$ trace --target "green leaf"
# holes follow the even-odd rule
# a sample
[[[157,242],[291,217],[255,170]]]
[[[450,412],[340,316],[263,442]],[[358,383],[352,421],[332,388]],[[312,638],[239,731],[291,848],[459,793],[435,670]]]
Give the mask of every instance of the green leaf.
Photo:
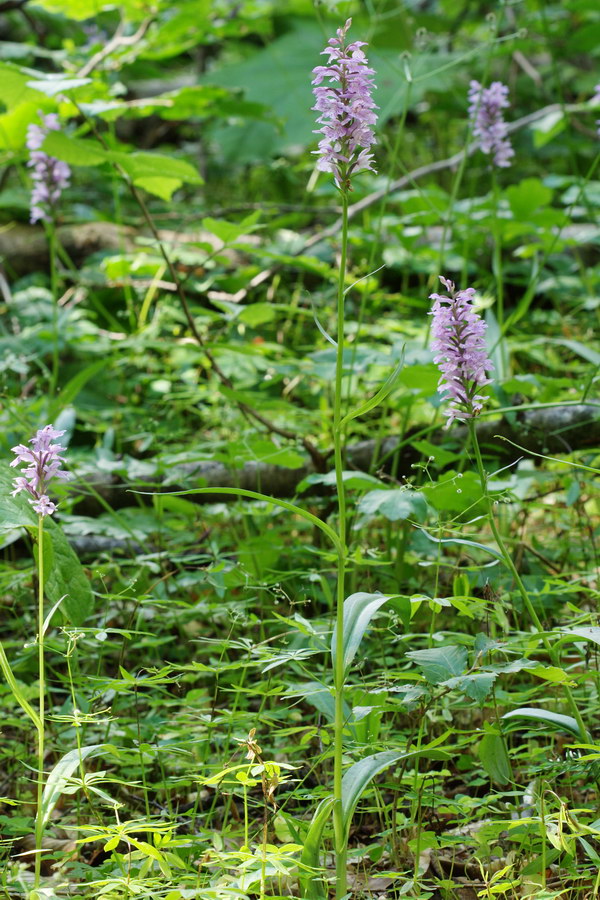
[[[358,650],[363,636],[369,625],[372,618],[382,605],[389,600],[391,596],[361,592],[358,592],[349,596],[344,602],[343,619],[344,623],[343,630],[343,647],[344,673],[348,670]],[[331,643],[331,651],[334,670],[336,666],[337,646],[337,631],[334,627]]]
[[[458,472],[454,470],[446,470],[439,478],[428,486],[427,495],[429,503],[438,511],[459,513],[468,509],[471,516],[476,515],[478,510],[483,507],[478,504],[482,497],[481,486],[478,475],[473,471]]]
[[[96,744],[72,749],[60,759],[47,778],[42,797],[42,822],[46,824],[59,798],[68,784],[69,780],[80,764],[80,760],[85,759],[100,752],[104,748],[104,744]]]
[[[375,477],[367,473],[353,470],[346,470],[342,472],[342,481],[347,489],[366,490],[373,485],[381,486],[381,481]],[[325,473],[314,473],[307,476],[303,479],[297,487],[297,491],[301,492],[307,489],[310,485],[321,484],[326,486],[335,487],[337,482],[336,471],[332,471]]]
[[[319,682],[314,681],[305,683],[298,685],[290,685],[286,693],[287,696],[295,696],[300,694],[305,702],[315,707],[329,723],[333,723],[335,718],[335,701],[331,689]],[[351,715],[351,709],[344,701],[344,716],[345,720],[349,719]]]
[[[340,423],[340,427],[344,427],[349,422],[353,419],[364,415],[383,402],[388,395],[394,390],[398,383],[400,375],[404,366],[404,349],[403,347],[400,359],[395,368],[390,374],[384,383],[374,396],[362,404],[357,408],[344,416]]]
[[[55,522],[47,517],[44,524],[44,533],[50,538],[52,550],[52,566],[45,574],[45,595],[51,603],[56,603],[63,598],[60,608],[69,624],[81,625],[91,613],[93,608],[93,595],[89,581],[77,556],[60,529]]]
[[[561,345],[566,347],[574,353],[589,362],[594,366],[600,366],[600,353],[591,347],[573,339],[561,338],[559,339],[551,339],[548,343]],[[545,337],[545,341],[549,340]]]
[[[94,166],[108,163],[117,166],[130,176],[133,183],[164,199],[169,199],[174,191],[184,183],[201,184],[203,180],[195,168],[187,161],[155,153],[145,152],[137,152],[131,153],[118,150],[106,149],[98,142],[91,139],[83,140],[72,137],[61,132],[54,131],[49,133],[43,144],[43,150],[50,155],[66,162],[72,166]]]
[[[97,166],[107,161],[107,151],[96,141],[92,139],[83,140],[69,136],[60,131],[50,131],[46,137],[42,146],[44,152],[73,166]]]
[[[263,302],[257,302],[244,307],[239,314],[239,320],[252,328],[265,324],[274,320],[276,316],[276,312],[272,304]]]
[[[406,656],[416,662],[423,671],[426,680],[433,684],[438,684],[448,681],[451,677],[463,674],[467,666],[467,649],[458,645],[449,645],[442,647],[407,652]]]
[[[28,86],[35,90],[39,91],[47,96],[52,97],[57,94],[90,84],[92,80],[89,78],[71,78],[50,76],[40,80],[28,81]]]
[[[556,110],[549,113],[531,124],[531,128],[534,138],[534,147],[537,149],[543,146],[563,131],[566,126],[567,122],[562,110]]]
[[[184,160],[150,152],[137,152],[131,153],[122,151],[108,150],[105,157],[111,162],[119,165],[133,180],[137,184],[138,180],[155,178],[164,179],[171,179],[181,183],[202,184],[203,180],[194,166]]]
[[[473,541],[461,538],[447,538],[443,539],[437,538],[429,534],[425,529],[421,528],[420,530],[422,534],[432,542],[440,544],[454,544],[467,546],[486,551],[488,553],[499,559],[503,559],[502,554],[495,548]]]
[[[385,490],[372,490],[358,500],[357,507],[358,512],[366,518],[361,520],[361,524],[370,520],[378,514],[390,521],[413,519],[421,522],[427,514],[427,503],[424,496],[421,492],[402,488]]]
[[[60,608],[69,624],[80,625],[92,611],[93,597],[89,582],[77,557],[61,530],[51,517],[46,517],[44,523],[44,559],[45,567],[44,576],[46,597],[53,605],[63,598]],[[12,482],[16,472],[4,463],[0,463],[0,532],[26,527],[35,539],[37,535],[38,518],[25,497],[19,495],[13,498],[9,495],[13,488]]]
[[[494,682],[497,677],[497,673],[491,672],[477,672],[469,674],[455,677],[440,683],[444,686],[459,690],[471,699],[475,700],[481,704],[491,692]]]
[[[0,640],[0,668],[3,673],[7,683],[16,701],[30,718],[37,730],[41,731],[43,726],[37,711],[29,703],[20,685],[16,680],[2,644]]]
[[[506,785],[512,780],[512,771],[510,761],[504,740],[500,734],[494,731],[490,731],[484,735],[479,744],[478,751],[478,755],[484,769],[493,781],[501,785]]]
[[[569,732],[584,741],[588,738],[586,734],[582,734],[576,721],[573,717],[538,708],[522,707],[504,714],[501,719],[507,720],[520,718],[525,719],[530,719],[553,727],[560,730]]]
[[[529,672],[533,675],[541,679],[555,683],[563,683],[569,680],[567,672],[561,668],[554,666],[537,665],[529,669]]]
[[[344,775],[342,781],[342,805],[344,828],[347,836],[356,806],[365,789],[374,777],[391,766],[405,759],[416,759],[422,757],[437,759],[450,759],[450,754],[443,750],[425,748],[419,751],[414,751],[406,753],[394,751],[383,751],[364,758],[349,768]]]
[[[536,210],[549,204],[552,198],[552,190],[536,178],[528,178],[523,180],[517,185],[509,186],[505,191],[512,213],[518,221],[527,221]]]
[[[181,186],[182,182],[176,179],[156,176],[142,176],[134,179],[135,185],[154,195],[166,201],[170,200],[174,192]]]
[[[596,626],[578,626],[561,629],[561,641],[568,641],[569,638],[575,642],[583,640],[591,642],[600,645],[600,627]]]
[[[37,90],[33,89],[29,84],[31,80],[32,70],[22,71],[20,67],[14,64],[6,62],[0,62],[0,81],[2,85],[2,103],[5,108],[10,109],[24,103],[37,104],[38,109],[40,104],[45,102],[44,96]]]
[[[260,213],[256,212],[246,217],[241,223],[232,223],[222,219],[216,219],[208,217],[202,220],[202,228],[219,238],[226,245],[231,244],[244,235],[252,232],[257,226]]]
[[[303,850],[300,857],[299,874],[300,883],[302,887],[302,895],[305,900],[325,900],[326,894],[322,879],[315,872],[320,866],[320,852],[325,825],[330,815],[334,802],[334,797],[327,797],[320,802],[314,814],[309,828],[303,842]]]

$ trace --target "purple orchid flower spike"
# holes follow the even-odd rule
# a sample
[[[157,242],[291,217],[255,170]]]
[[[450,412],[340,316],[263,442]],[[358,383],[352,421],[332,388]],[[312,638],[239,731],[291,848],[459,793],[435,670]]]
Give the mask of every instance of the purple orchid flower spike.
[[[32,224],[39,221],[52,221],[54,209],[63,191],[69,184],[71,172],[70,167],[64,162],[47,155],[41,148],[48,133],[60,130],[60,123],[57,115],[53,113],[44,116],[40,111],[41,125],[33,124],[28,126],[26,144],[30,152],[28,165],[31,169],[31,175],[33,182],[31,201],[30,220]]]
[[[367,45],[359,40],[346,45],[346,35],[353,21],[349,18],[343,27],[338,29],[335,37],[330,39],[323,53],[329,57],[327,65],[314,67],[313,72],[314,78],[312,82],[316,103],[313,109],[320,113],[317,122],[323,126],[316,132],[324,135],[319,144],[319,149],[313,152],[318,156],[317,167],[320,171],[333,173],[336,185],[343,190],[351,190],[350,178],[353,174],[362,170],[376,171],[373,165],[373,155],[369,150],[376,141],[372,126],[377,122],[376,107],[371,95],[375,86],[373,80],[374,70],[370,68],[362,48]],[[325,79],[330,83],[321,84]]]
[[[438,387],[444,399],[450,399],[450,405],[446,412],[448,417],[447,428],[456,419],[461,421],[477,416],[483,407],[484,397],[477,391],[490,382],[486,373],[494,367],[487,355],[485,343],[486,324],[471,306],[475,293],[473,287],[457,292],[453,282],[440,276],[440,280],[451,296],[434,293],[429,297],[435,302],[430,313],[433,318],[432,333],[433,337],[432,348],[435,353],[434,360],[442,373]]]
[[[480,149],[485,153],[493,156],[493,163],[500,168],[511,166],[510,159],[515,155],[509,139],[507,125],[504,121],[502,110],[510,106],[508,98],[508,87],[498,81],[492,82],[489,88],[484,88],[477,80],[471,80],[468,97],[469,101],[469,116],[473,126],[473,135],[478,140]]]
[[[11,449],[16,454],[16,458],[9,464],[13,467],[25,462],[27,466],[13,482],[15,488],[11,496],[15,496],[24,490],[31,496],[30,502],[37,513],[43,517],[50,515],[56,510],[56,506],[47,495],[47,488],[52,479],[67,480],[71,478],[71,474],[60,468],[65,459],[59,454],[66,449],[59,444],[51,443],[54,439],[62,436],[66,432],[56,430],[52,425],[48,425],[38,431],[30,441],[31,447],[21,444]]]

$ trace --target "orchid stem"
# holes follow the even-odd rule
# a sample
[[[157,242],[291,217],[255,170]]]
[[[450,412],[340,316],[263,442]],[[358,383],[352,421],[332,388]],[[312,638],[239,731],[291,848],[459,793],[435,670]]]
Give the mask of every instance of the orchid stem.
[[[38,519],[38,661],[39,683],[39,722],[37,728],[38,741],[37,746],[38,769],[37,776],[37,804],[35,824],[35,864],[34,885],[36,892],[40,887],[42,843],[44,826],[42,804],[44,784],[44,750],[45,724],[45,677],[44,654],[44,599],[43,522],[43,516],[39,514]]]
[[[342,189],[342,221],[341,244],[337,299],[337,334],[333,430],[335,471],[338,502],[338,534],[339,540],[337,566],[336,611],[336,632],[338,636],[334,675],[335,697],[334,742],[334,803],[333,812],[336,865],[336,900],[346,896],[346,875],[347,837],[345,831],[342,802],[343,731],[344,727],[344,655],[343,650],[345,583],[345,575],[347,555],[346,540],[346,508],[343,475],[342,395],[344,336],[344,303],[348,232],[348,192]]]

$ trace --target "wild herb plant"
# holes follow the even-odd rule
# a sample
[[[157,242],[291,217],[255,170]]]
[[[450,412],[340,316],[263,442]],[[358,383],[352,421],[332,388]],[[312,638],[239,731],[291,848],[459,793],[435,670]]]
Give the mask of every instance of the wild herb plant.
[[[66,433],[48,425],[38,431],[30,441],[31,447],[21,444],[12,449],[16,456],[10,466],[27,464],[21,475],[15,477],[13,496],[24,491],[38,517],[37,530],[37,570],[38,585],[37,608],[38,687],[38,710],[34,710],[18,685],[3,647],[0,642],[0,666],[14,697],[35,726],[37,737],[37,796],[35,826],[35,872],[34,891],[39,892],[42,855],[42,846],[46,813],[43,797],[45,778],[44,774],[46,717],[45,706],[46,683],[45,676],[45,635],[56,606],[46,616],[45,603],[45,581],[44,558],[46,547],[44,540],[44,519],[55,512],[56,506],[47,494],[53,479],[67,480],[72,476],[61,467],[65,460],[60,454],[65,448],[53,441]]]

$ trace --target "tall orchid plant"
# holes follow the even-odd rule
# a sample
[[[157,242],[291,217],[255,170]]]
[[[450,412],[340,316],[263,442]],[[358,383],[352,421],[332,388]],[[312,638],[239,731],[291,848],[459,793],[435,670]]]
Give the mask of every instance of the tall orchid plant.
[[[0,642],[0,667],[17,701],[33,722],[37,733],[37,803],[35,829],[35,864],[34,889],[37,893],[40,886],[42,846],[44,826],[42,798],[44,786],[45,706],[45,676],[44,641],[47,624],[44,614],[44,518],[54,513],[57,507],[47,494],[53,479],[66,480],[72,476],[63,469],[64,458],[60,454],[66,449],[53,441],[66,433],[48,425],[38,431],[29,442],[30,446],[20,444],[12,448],[15,457],[10,466],[26,465],[14,480],[13,496],[25,492],[38,517],[37,537],[38,549],[38,607],[37,611],[38,681],[39,686],[37,711],[31,706],[18,687],[4,649]]]
[[[554,665],[561,665],[556,651],[547,638],[533,603],[510,554],[496,521],[493,502],[489,489],[488,476],[484,467],[476,430],[476,418],[483,409],[485,398],[478,391],[492,380],[487,376],[493,365],[487,357],[484,337],[486,325],[473,307],[475,292],[473,288],[457,291],[453,282],[440,276],[440,280],[451,296],[435,294],[429,296],[434,301],[431,313],[433,317],[433,339],[432,348],[436,354],[434,358],[441,371],[439,386],[444,399],[450,399],[450,406],[447,412],[449,425],[455,419],[466,421],[491,530],[505,564],[511,575],[532,623]],[[582,735],[588,733],[569,686],[564,684],[565,696]]]
[[[349,18],[322,52],[328,59],[327,64],[314,68],[312,81],[316,103],[313,109],[320,113],[317,122],[322,126],[317,133],[323,134],[317,152],[317,169],[332,174],[341,197],[342,209],[341,247],[337,295],[337,330],[333,428],[335,472],[338,503],[338,529],[339,543],[337,564],[336,631],[340,645],[344,629],[345,576],[347,562],[347,530],[345,492],[343,474],[342,394],[344,336],[344,307],[348,236],[348,208],[353,176],[360,171],[375,171],[371,147],[377,142],[372,128],[377,121],[376,105],[372,97],[374,70],[369,67],[363,48],[367,45],[359,40],[347,44],[347,34],[353,20]],[[344,826],[342,797],[344,708],[344,655],[339,645],[335,657],[334,685],[335,689],[333,818],[336,862],[336,898],[343,898],[346,893],[347,837]]]

